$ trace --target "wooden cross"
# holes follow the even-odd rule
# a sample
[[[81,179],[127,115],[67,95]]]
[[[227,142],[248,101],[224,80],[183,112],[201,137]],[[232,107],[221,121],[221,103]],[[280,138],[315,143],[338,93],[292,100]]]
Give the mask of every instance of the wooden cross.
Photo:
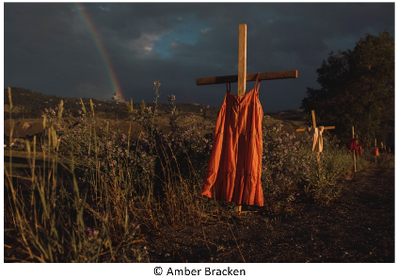
[[[357,159],[356,150],[353,150],[353,160],[354,172],[357,172]],[[356,136],[355,135],[354,126],[352,126],[352,140],[358,139],[354,137]]]
[[[233,83],[238,82],[238,96],[243,96],[246,92],[246,81],[255,81],[258,75],[257,73],[251,74],[246,74],[247,60],[247,24],[239,24],[239,42],[238,65],[238,75],[220,76],[201,78],[196,78],[196,85],[209,85],[214,84]],[[293,71],[269,72],[259,73],[258,81],[265,80],[281,79],[292,78],[298,78],[298,70],[291,70]],[[237,210],[241,213],[241,205],[236,206]]]
[[[196,78],[196,85],[209,85],[214,84],[233,83],[238,82],[238,96],[244,95],[246,91],[246,81],[255,81],[258,74],[257,73],[249,74],[246,73],[247,47],[247,24],[239,24],[239,42],[238,65],[238,75],[219,76],[203,78]],[[285,79],[290,78],[298,78],[298,70],[290,70],[292,71],[268,72],[260,73],[258,79],[259,81],[264,80]]]
[[[375,159],[375,163],[377,163],[377,157],[375,149],[377,148],[377,139],[375,138],[374,144],[375,142],[374,147],[374,152],[375,150],[374,155]]]
[[[315,110],[311,110],[312,120],[312,124],[313,128],[316,128],[317,127],[316,122],[315,114]],[[328,130],[335,129],[335,126],[328,126],[323,128],[325,129],[323,130]],[[307,130],[304,128],[300,129],[296,129],[296,132],[303,132]],[[320,160],[320,153],[318,150],[317,154],[317,158],[319,162]]]

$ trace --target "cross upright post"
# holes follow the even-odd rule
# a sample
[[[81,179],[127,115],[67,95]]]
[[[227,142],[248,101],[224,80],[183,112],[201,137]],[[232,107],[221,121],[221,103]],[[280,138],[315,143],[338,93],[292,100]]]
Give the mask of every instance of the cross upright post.
[[[239,43],[238,64],[238,96],[243,96],[246,92],[246,73],[247,61],[246,63],[247,57],[247,25],[245,24],[240,24],[239,27]],[[236,205],[236,209],[240,214],[242,209],[242,205]]]
[[[375,145],[374,149],[377,149],[377,140],[375,137],[375,142],[374,147]],[[377,162],[377,155],[376,154],[377,154],[375,150],[375,162],[376,164]]]
[[[247,56],[247,25],[245,24],[240,24],[239,27],[239,44],[238,65],[238,96],[243,96],[246,92],[246,72],[247,62],[246,64]]]
[[[353,158],[354,168],[354,172],[357,172],[357,159],[356,150],[353,150]],[[355,133],[354,126],[352,126],[352,140],[353,140],[357,139],[355,137]]]

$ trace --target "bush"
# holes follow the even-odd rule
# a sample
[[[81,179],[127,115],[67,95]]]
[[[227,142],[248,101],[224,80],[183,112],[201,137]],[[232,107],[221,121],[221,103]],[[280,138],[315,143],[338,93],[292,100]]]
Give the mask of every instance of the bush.
[[[335,138],[325,133],[324,140],[324,151],[320,154],[319,158],[311,169],[305,184],[305,192],[316,201],[324,203],[328,203],[338,198],[342,192],[342,188],[338,181],[341,176],[349,172],[352,172],[353,166],[353,162],[352,157],[348,150],[339,145],[339,141]]]
[[[303,134],[299,141],[294,134],[290,134],[284,130],[281,123],[271,123],[269,117],[265,116],[263,124],[263,139],[262,176],[262,183],[266,206],[269,211],[277,212],[281,210],[287,211],[291,209],[291,203],[297,200],[309,199],[315,201],[328,203],[339,196],[341,192],[341,188],[337,181],[342,175],[349,171],[352,166],[351,159],[347,150],[343,150],[336,139],[324,132],[324,150],[317,159],[317,153],[310,151],[311,141],[308,134]]]

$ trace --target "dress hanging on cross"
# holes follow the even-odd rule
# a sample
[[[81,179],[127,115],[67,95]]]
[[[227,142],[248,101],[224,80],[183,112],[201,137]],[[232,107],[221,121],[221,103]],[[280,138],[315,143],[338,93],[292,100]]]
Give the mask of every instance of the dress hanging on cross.
[[[262,125],[263,111],[259,99],[258,92],[260,84],[257,80],[253,89],[248,93],[241,96],[233,95],[228,89],[222,106],[218,114],[214,137],[214,143],[202,189],[201,195],[224,201],[233,202],[237,205],[249,205],[264,206],[264,200],[261,182],[262,154],[263,147],[262,136]]]

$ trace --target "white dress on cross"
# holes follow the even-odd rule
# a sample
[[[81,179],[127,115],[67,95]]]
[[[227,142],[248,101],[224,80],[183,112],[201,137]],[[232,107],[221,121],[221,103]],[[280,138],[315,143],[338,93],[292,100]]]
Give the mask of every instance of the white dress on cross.
[[[312,151],[316,151],[319,153],[323,151],[323,139],[322,135],[324,130],[324,126],[320,126],[315,128],[311,127],[308,128],[308,131],[312,139],[313,144],[312,149]]]

